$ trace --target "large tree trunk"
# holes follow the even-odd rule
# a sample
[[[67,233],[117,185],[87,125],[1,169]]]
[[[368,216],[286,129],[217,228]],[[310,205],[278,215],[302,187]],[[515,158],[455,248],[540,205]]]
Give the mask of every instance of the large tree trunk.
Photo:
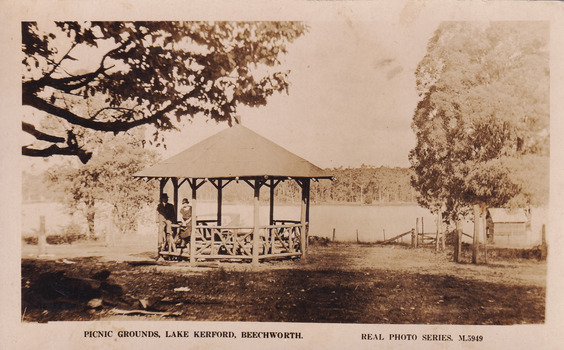
[[[454,261],[457,263],[460,263],[462,259],[462,231],[460,222],[457,219],[455,223],[456,224],[455,235],[454,257]]]
[[[479,204],[475,204],[473,207],[474,223],[473,239],[472,252],[472,262],[473,264],[477,264],[478,260],[479,248],[479,244],[480,224],[481,224],[480,219],[480,211]]]

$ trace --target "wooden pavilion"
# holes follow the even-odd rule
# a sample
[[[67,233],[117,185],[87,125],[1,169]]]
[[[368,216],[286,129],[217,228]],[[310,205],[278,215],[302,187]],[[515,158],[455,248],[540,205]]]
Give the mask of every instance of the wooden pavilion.
[[[178,211],[178,190],[185,182],[192,190],[192,216],[196,219],[197,199],[197,190],[206,182],[210,182],[217,190],[217,220],[197,220],[192,229],[188,245],[184,248],[177,246],[171,239],[167,248],[159,251],[159,255],[168,258],[174,257],[189,259],[191,263],[200,260],[221,260],[228,259],[250,261],[257,263],[261,260],[304,256],[307,251],[307,242],[309,222],[310,187],[311,180],[328,179],[332,177],[329,173],[243,126],[238,124],[206,139],[182,152],[153,166],[134,174],[138,178],[160,180],[161,196],[168,181],[172,182],[173,194],[173,205]],[[222,226],[222,190],[233,181],[247,183],[254,191],[253,226]],[[295,181],[301,189],[301,209],[300,220],[274,219],[274,189],[281,182],[287,180]],[[269,224],[260,226],[259,221],[259,210],[260,190],[263,185],[270,188]]]

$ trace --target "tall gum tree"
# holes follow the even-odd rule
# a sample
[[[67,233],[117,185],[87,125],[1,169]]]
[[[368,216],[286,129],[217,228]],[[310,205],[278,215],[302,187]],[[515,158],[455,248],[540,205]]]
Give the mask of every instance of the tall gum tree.
[[[546,204],[548,199],[549,147],[549,26],[547,22],[446,22],[441,24],[427,45],[427,53],[416,69],[416,82],[420,99],[414,114],[412,128],[416,135],[416,146],[410,153],[411,168],[415,171],[411,183],[418,192],[419,204],[436,212],[445,212],[445,219],[452,222],[468,212],[472,205],[481,202],[489,207],[508,206],[533,206]]]
[[[116,133],[147,124],[155,127],[152,143],[164,143],[161,131],[175,129],[184,121],[200,113],[214,121],[231,123],[239,105],[256,106],[265,105],[268,97],[276,92],[288,91],[288,72],[275,69],[280,63],[287,45],[306,32],[306,26],[297,22],[50,22],[46,23],[22,22],[23,77],[22,86],[22,104],[31,108],[31,112],[24,114],[22,130],[34,137],[37,143],[22,146],[22,154],[28,156],[75,155],[85,164],[90,158],[92,152],[72,127]],[[72,125],[64,134],[54,134],[42,129],[36,119],[31,116],[35,112],[53,116]],[[102,101],[92,113],[85,114],[80,101],[68,106],[68,100],[79,96],[84,104],[91,100]]]

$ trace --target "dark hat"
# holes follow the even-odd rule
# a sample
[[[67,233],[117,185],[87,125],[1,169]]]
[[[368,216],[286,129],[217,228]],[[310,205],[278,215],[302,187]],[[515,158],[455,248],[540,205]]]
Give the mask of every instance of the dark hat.
[[[160,198],[163,199],[168,199],[168,195],[165,193],[163,193]]]
[[[189,203],[189,200],[187,198],[183,198],[182,201],[183,205],[185,203]]]

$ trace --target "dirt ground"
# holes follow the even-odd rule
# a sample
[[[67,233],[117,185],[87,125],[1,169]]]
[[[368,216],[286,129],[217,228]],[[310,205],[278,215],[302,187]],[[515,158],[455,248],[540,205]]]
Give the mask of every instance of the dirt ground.
[[[411,249],[400,246],[385,246],[333,243],[311,246],[307,258],[263,263],[258,266],[243,263],[225,262],[195,268],[186,262],[156,262],[151,241],[135,240],[109,248],[95,243],[48,247],[47,256],[37,257],[37,246],[22,246],[22,321],[27,322],[94,320],[160,320],[307,322],[397,324],[527,324],[544,322],[546,285],[546,263],[532,259],[492,260],[486,265],[454,264],[451,251],[436,253],[430,248]]]

